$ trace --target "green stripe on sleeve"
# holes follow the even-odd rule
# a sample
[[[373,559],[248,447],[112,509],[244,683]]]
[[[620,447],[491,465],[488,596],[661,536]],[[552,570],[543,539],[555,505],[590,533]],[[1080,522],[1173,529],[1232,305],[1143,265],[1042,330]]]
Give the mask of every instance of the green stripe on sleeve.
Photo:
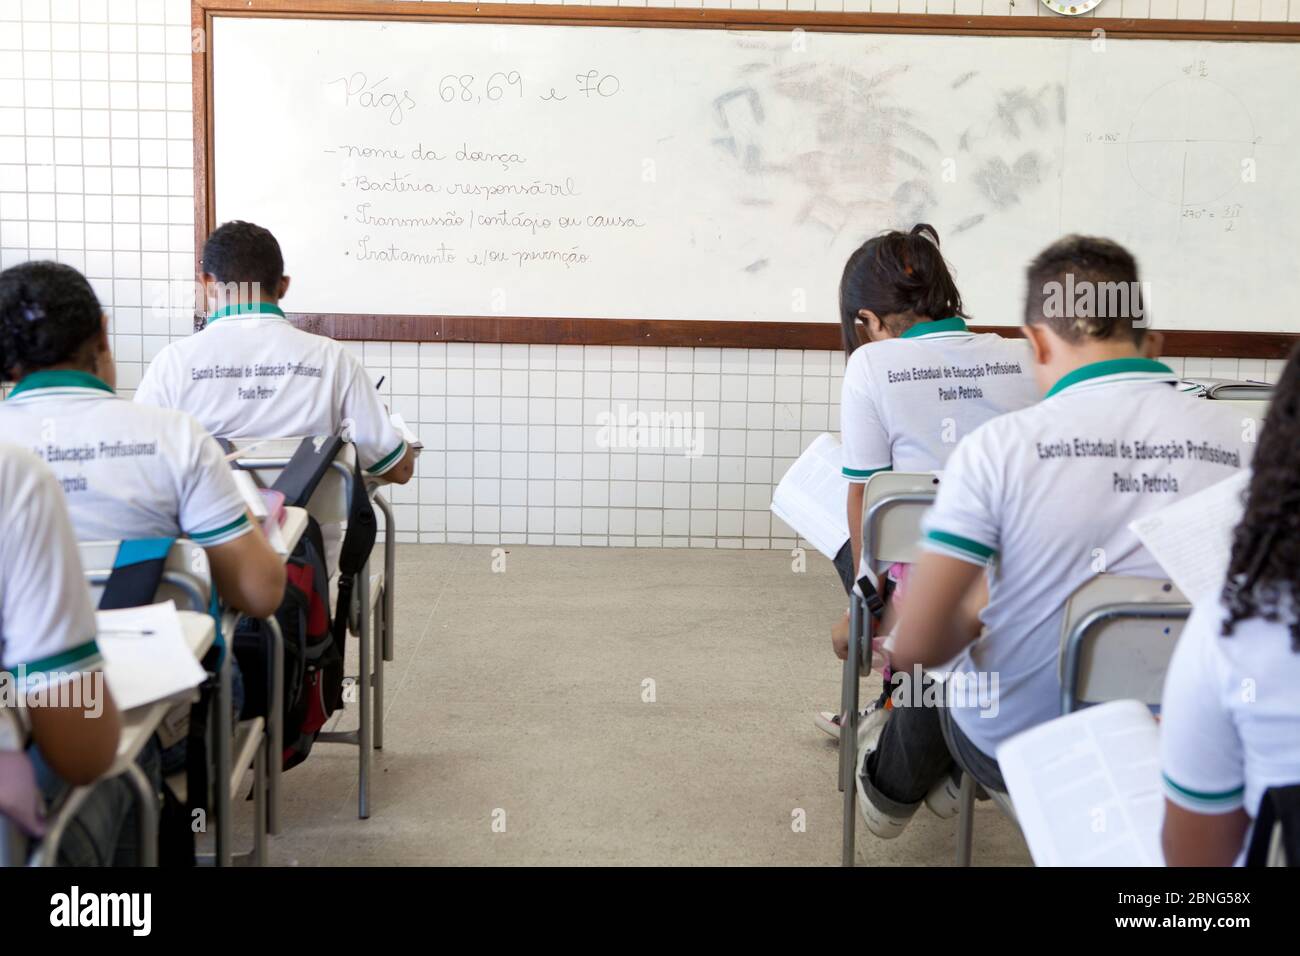
[[[855,480],[865,480],[878,473],[887,472],[892,471],[892,466],[885,466],[880,468],[861,470],[842,467],[842,473],[844,477]]]
[[[1218,809],[1224,811],[1233,809],[1240,803],[1244,793],[1244,785],[1229,790],[1217,792],[1199,791],[1182,786],[1173,780],[1166,774],[1161,774],[1167,790],[1173,797],[1181,797],[1190,802],[1196,803],[1208,809]]]
[[[947,532],[936,530],[932,530],[926,533],[926,541],[939,546],[943,550],[955,556],[975,561],[981,564],[988,564],[994,557],[996,553],[995,549],[967,538]]]
[[[99,660],[100,652],[96,641],[92,638],[86,642],[70,649],[51,655],[18,665],[29,675],[64,670],[83,670],[85,663]]]
[[[235,520],[224,526],[210,531],[198,532],[193,532],[189,535],[191,539],[200,545],[213,542],[248,524],[247,514],[241,514]]]
[[[373,465],[365,469],[365,473],[376,476],[380,475],[394,466],[405,454],[407,447],[405,440],[402,440],[396,448]]]

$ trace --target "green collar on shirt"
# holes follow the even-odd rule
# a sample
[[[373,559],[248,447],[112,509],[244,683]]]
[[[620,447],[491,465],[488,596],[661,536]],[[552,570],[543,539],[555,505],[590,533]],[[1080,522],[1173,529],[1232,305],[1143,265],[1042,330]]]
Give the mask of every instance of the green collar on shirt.
[[[206,321],[210,323],[229,316],[241,316],[263,314],[268,314],[284,318],[285,314],[275,303],[257,302],[255,303],[238,303],[226,306],[208,317]]]
[[[10,392],[10,399],[28,391],[49,388],[90,388],[114,394],[114,389],[96,376],[86,372],[75,370],[43,370],[26,375]]]
[[[951,317],[946,319],[921,322],[916,323],[901,334],[899,338],[914,338],[939,333],[964,332],[969,330],[961,317]]]
[[[1047,398],[1082,382],[1103,377],[1120,376],[1119,381],[1149,380],[1158,381],[1174,381],[1177,377],[1171,368],[1156,360],[1140,357],[1125,357],[1086,364],[1065,375],[1053,385],[1043,398]]]

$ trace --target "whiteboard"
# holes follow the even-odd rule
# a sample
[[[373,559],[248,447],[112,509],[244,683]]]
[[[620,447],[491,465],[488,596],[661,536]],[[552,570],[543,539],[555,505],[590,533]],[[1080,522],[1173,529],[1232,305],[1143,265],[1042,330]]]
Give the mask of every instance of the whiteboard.
[[[1109,235],[1139,257],[1155,327],[1181,330],[1296,331],[1290,308],[1300,294],[1300,45],[1281,43],[846,33],[233,17],[213,22],[211,175],[216,223],[238,218],[259,222],[278,235],[293,282],[286,306],[294,312],[802,322],[838,322],[837,287],[844,260],[860,242],[883,229],[933,222],[974,321],[989,326],[1021,322],[1025,263],[1066,231]]]

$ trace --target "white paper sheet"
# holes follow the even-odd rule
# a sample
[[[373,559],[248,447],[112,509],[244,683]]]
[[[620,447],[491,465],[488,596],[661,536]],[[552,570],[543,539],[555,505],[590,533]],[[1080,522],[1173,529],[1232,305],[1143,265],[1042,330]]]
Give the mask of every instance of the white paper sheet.
[[[104,658],[107,681],[119,710],[127,710],[172,697],[196,687],[206,676],[185,640],[182,625],[174,604],[169,602],[133,608],[96,612],[97,642]]]
[[[1233,532],[1243,513],[1243,494],[1249,485],[1250,473],[1244,471],[1236,475],[1132,523],[1130,528],[1187,598],[1194,603],[1215,599],[1221,589],[1231,554]]]
[[[789,468],[779,483],[770,506],[772,512],[831,560],[849,539],[846,507],[848,482],[841,473],[841,445],[831,434],[821,434]]]
[[[1158,726],[1145,705],[1133,700],[1122,700],[1091,707],[1048,722],[1011,738],[998,748],[997,759],[1034,862],[1039,866],[1163,866],[1159,837],[1164,803],[1160,783]]]

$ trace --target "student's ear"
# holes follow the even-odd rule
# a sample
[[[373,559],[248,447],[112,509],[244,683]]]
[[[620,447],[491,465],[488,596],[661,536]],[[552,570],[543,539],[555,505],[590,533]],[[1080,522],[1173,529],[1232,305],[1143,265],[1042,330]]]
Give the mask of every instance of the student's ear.
[[[885,340],[893,337],[881,319],[871,310],[861,309],[858,313],[858,317],[863,323],[867,331],[868,341],[872,342]]]
[[[109,320],[106,314],[102,312],[101,316],[99,333],[97,337],[96,348],[98,352],[110,352],[109,325]]]
[[[1040,366],[1048,364],[1052,358],[1052,349],[1050,340],[1045,330],[1032,324],[1025,324],[1022,328],[1022,332],[1030,345],[1033,356],[1034,364]]]
[[[284,298],[290,286],[291,277],[285,274],[281,279],[278,288],[276,297],[277,301]]]
[[[95,374],[103,381],[111,387],[116,387],[116,370],[111,348],[109,336],[109,320],[105,313],[101,318],[101,327],[95,343]]]
[[[1143,356],[1149,359],[1158,359],[1163,353],[1164,337],[1162,332],[1156,331],[1147,331],[1143,338],[1140,347]]]

